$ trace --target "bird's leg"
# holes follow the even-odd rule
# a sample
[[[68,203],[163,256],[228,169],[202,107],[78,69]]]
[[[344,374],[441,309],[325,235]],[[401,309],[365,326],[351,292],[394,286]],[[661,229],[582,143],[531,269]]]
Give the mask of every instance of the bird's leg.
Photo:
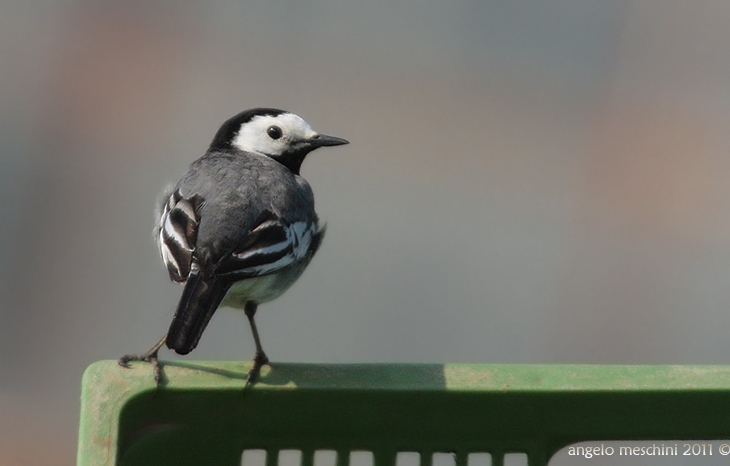
[[[253,362],[253,366],[247,377],[247,381],[251,383],[255,381],[259,374],[262,366],[268,364],[269,360],[263,350],[255,322],[254,318],[257,308],[257,303],[249,300],[244,307],[244,311],[248,319],[254,339],[256,350],[255,356]]]
[[[162,339],[147,352],[141,355],[125,355],[118,360],[118,364],[123,367],[129,368],[129,362],[135,361],[150,362],[153,366],[154,379],[158,386],[162,380],[162,369],[158,360],[158,353],[161,348],[166,342],[167,334]]]

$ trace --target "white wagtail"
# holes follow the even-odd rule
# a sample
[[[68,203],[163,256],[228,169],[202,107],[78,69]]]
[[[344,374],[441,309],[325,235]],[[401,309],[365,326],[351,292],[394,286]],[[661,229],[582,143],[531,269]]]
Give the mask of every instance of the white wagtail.
[[[320,147],[348,144],[346,140],[317,133],[299,116],[282,110],[257,107],[232,117],[220,127],[205,155],[198,159],[162,202],[154,234],[171,280],[186,284],[168,333],[145,354],[124,356],[118,362],[126,368],[129,361],[138,360],[152,362],[156,381],[161,381],[161,370],[157,359],[160,348],[164,345],[180,354],[187,354],[196,347],[206,326],[219,305],[243,309],[248,318],[256,347],[253,367],[247,379],[253,381],[268,359],[262,348],[254,319],[258,304],[276,299],[295,282],[312,259],[323,239],[324,229],[319,227],[312,189],[306,180],[300,176],[300,167],[308,153]]]

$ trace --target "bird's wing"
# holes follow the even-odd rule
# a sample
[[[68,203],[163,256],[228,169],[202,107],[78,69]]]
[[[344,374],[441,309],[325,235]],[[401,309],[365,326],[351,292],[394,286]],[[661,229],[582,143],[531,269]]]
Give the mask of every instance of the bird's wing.
[[[184,282],[188,277],[190,273],[200,219],[197,212],[202,199],[196,196],[188,199],[184,198],[179,190],[175,190],[169,196],[162,206],[156,233],[159,249],[171,279],[177,282]]]
[[[309,252],[318,232],[316,222],[298,221],[288,223],[269,210],[265,210],[258,218],[244,240],[235,248],[218,262],[214,272],[215,276],[222,279],[234,281],[257,276],[272,274],[305,257]]]

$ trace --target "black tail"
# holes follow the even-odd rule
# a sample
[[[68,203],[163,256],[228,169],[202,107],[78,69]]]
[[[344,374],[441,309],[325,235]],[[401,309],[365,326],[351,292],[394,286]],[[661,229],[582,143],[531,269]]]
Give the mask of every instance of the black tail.
[[[193,273],[188,278],[179,304],[168,333],[166,342],[167,347],[179,354],[186,354],[192,351],[197,345],[203,332],[215,311],[225,296],[231,284],[214,279],[204,279],[200,273]]]

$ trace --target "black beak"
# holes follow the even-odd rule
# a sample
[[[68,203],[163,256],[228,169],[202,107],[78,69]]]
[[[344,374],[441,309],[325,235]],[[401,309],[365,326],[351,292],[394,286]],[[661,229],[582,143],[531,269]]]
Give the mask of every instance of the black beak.
[[[309,141],[314,147],[335,146],[349,144],[349,141],[344,139],[325,135],[319,134]]]

